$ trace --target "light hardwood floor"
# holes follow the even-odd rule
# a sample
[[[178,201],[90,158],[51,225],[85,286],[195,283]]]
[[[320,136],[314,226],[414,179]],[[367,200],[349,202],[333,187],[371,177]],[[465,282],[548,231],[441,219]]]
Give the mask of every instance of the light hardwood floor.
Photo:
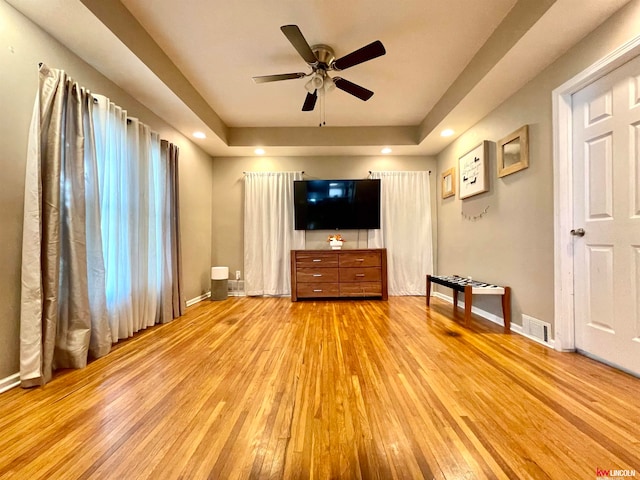
[[[326,301],[293,303],[287,298],[233,298],[219,302],[205,301],[189,309],[186,315],[170,324],[151,329],[119,345],[113,352],[82,370],[61,372],[45,387],[26,391],[18,388],[0,395],[0,478],[23,479],[94,478],[117,479],[233,478],[348,479],[436,478],[441,479],[596,479],[596,469],[640,469],[640,380],[576,354],[561,354],[476,318],[470,330],[461,326],[462,311],[451,320],[451,306],[435,299],[428,310],[422,297],[392,297],[387,301]]]

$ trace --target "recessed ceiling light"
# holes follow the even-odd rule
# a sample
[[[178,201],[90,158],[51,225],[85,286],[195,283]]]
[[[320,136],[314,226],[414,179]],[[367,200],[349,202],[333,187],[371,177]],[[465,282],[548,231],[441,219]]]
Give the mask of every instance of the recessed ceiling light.
[[[446,137],[452,136],[455,133],[454,130],[450,129],[446,129],[441,132],[441,136]]]
[[[197,131],[193,133],[193,137],[197,138],[202,139],[206,138],[206,136],[203,132]]]
[[[388,154],[392,152],[392,149],[388,147],[386,147],[381,150],[382,155],[383,154]]]
[[[265,150],[261,148],[258,148],[254,150],[254,153],[258,155],[262,155],[265,154]]]

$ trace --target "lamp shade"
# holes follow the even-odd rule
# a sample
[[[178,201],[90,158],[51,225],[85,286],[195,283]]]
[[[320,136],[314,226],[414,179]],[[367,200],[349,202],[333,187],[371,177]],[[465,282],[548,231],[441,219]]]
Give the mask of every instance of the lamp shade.
[[[332,78],[327,76],[327,77],[324,82],[324,91],[327,93],[331,93],[336,87],[334,82]]]
[[[323,80],[322,76],[316,73],[314,73],[311,77],[309,81],[305,84],[305,87],[307,91],[312,92],[316,90],[321,89],[323,85]]]

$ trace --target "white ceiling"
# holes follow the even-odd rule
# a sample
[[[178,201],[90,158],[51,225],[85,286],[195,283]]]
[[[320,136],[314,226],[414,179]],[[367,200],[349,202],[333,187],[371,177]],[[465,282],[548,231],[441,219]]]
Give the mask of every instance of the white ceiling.
[[[249,0],[243,1],[179,0],[7,0],[13,6],[188,137],[197,129],[206,132],[207,140],[193,140],[214,156],[248,155],[260,144],[272,155],[379,154],[381,146],[389,145],[397,155],[435,154],[507,98],[629,0],[469,0],[348,0]],[[279,29],[286,24],[297,24],[310,45],[322,43],[332,46],[338,58],[377,39],[385,45],[386,55],[340,72],[340,76],[376,92],[367,103],[337,89],[325,98],[326,127],[318,128],[319,102],[314,112],[302,112],[306,78],[255,85],[251,76],[311,71]],[[446,126],[457,131],[453,138],[443,139],[439,133]]]
[[[382,40],[388,54],[340,73],[343,77],[374,91],[375,95],[367,103],[340,91],[335,91],[326,100],[326,115],[332,126],[373,125],[418,125],[514,4],[516,0],[493,0],[489,2],[459,0],[434,2],[415,0],[369,2],[349,0],[298,1],[264,0],[245,2],[191,2],[190,8],[174,0],[123,0],[126,6],[227,124],[237,127],[296,126],[317,126],[317,114],[300,111],[306,92],[304,79],[257,85],[250,78],[255,75],[309,71],[307,66],[280,30],[280,25],[297,24],[310,45],[327,44],[333,48],[338,58],[375,40]]]

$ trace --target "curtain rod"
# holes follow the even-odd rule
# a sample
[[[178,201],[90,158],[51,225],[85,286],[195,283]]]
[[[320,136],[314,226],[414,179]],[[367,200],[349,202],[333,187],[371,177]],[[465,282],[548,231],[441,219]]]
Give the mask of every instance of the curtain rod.
[[[245,174],[250,173],[252,172],[242,171],[243,175],[247,175]],[[305,175],[305,171],[302,171],[301,174]],[[428,174],[431,174],[431,170],[428,170]],[[369,174],[373,173],[371,172],[373,171],[369,171]]]
[[[431,170],[428,170],[428,174],[430,175],[431,174]],[[369,171],[369,174],[372,174],[372,171]]]
[[[92,100],[93,98],[93,103],[96,104],[100,101],[98,99],[95,95],[91,94]],[[131,118],[127,118],[126,120],[127,124],[131,124],[132,123],[132,119]],[[44,64],[43,62],[39,62],[38,65],[40,69]]]
[[[252,173],[253,172],[248,172],[244,171],[242,172],[244,176],[245,175],[248,173]],[[303,171],[300,173],[304,175],[305,173],[305,171]]]

